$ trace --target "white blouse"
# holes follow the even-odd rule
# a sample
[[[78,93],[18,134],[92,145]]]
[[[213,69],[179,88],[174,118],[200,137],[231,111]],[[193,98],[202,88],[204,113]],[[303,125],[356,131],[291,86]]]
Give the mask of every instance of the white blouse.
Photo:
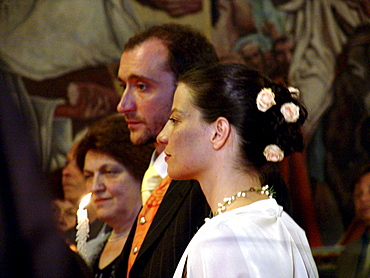
[[[283,209],[274,199],[266,199],[226,212],[206,221],[193,238],[184,253],[173,277],[182,277],[185,263],[186,262],[187,278],[198,277],[280,277],[284,278],[291,277],[319,277],[305,233]]]

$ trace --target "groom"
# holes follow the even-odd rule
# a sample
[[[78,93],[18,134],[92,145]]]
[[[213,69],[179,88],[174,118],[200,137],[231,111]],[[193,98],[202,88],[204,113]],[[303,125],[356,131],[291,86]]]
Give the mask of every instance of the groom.
[[[174,24],[165,24],[152,27],[132,37],[125,46],[121,58],[118,76],[124,90],[117,111],[124,114],[130,130],[130,137],[132,142],[137,145],[152,143],[155,148],[150,167],[154,172],[153,177],[148,177],[153,181],[157,180],[160,184],[148,189],[152,193],[147,201],[143,200],[144,205],[131,231],[119,260],[115,277],[172,277],[179,261],[190,240],[210,213],[210,209],[199,185],[196,181],[173,181],[167,177],[167,165],[164,160],[163,145],[156,143],[156,138],[170,116],[174,92],[176,88],[178,77],[186,71],[202,64],[218,63],[218,59],[214,48],[203,34],[186,26]]]

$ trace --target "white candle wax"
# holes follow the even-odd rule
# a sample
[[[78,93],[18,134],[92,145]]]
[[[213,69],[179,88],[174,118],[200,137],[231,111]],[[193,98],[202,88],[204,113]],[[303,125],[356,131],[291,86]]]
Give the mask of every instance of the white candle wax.
[[[89,193],[82,199],[78,209],[77,212],[77,231],[76,235],[77,247],[78,253],[84,258],[86,258],[86,242],[89,235],[89,221],[87,211],[85,208],[89,202],[91,197],[91,193]]]

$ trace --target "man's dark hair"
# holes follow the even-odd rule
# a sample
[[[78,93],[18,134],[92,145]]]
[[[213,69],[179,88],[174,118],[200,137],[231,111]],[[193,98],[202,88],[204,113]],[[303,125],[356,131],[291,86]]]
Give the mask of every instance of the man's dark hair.
[[[187,71],[195,67],[205,64],[210,64],[218,62],[218,58],[214,47],[205,35],[189,26],[170,23],[154,26],[153,26],[130,38],[124,47],[124,52],[132,50],[146,41],[153,38],[156,38],[160,40],[167,46],[169,53],[169,57],[168,61],[169,67],[177,78]]]

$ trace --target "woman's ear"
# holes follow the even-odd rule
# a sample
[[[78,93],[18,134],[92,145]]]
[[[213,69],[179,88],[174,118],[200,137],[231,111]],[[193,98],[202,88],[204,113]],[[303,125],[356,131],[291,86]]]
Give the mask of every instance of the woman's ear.
[[[213,125],[213,129],[211,141],[215,150],[221,149],[224,146],[228,139],[231,131],[231,127],[230,124],[227,119],[223,117],[219,117],[212,125]]]

